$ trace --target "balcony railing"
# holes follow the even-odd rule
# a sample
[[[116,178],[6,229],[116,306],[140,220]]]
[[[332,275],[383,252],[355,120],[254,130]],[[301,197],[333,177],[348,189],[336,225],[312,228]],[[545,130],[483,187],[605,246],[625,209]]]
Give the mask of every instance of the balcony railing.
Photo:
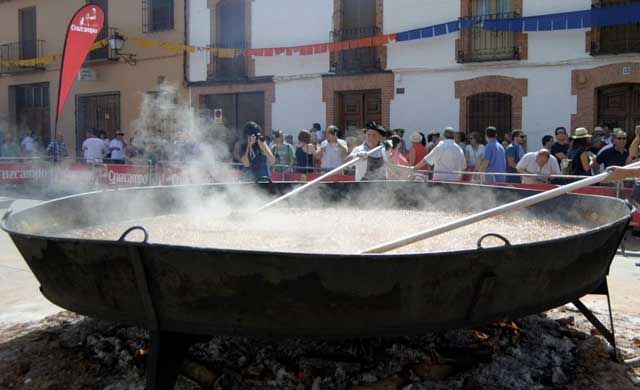
[[[29,41],[21,41],[0,45],[0,61],[35,60],[31,63],[18,65],[11,64],[7,65],[3,62],[0,62],[0,73],[12,73],[39,70],[44,70],[45,64],[37,62],[37,58],[44,56],[44,41],[40,40],[31,40]]]
[[[147,33],[170,30],[174,29],[174,4],[173,0],[143,0],[142,4],[143,26],[143,32]]]
[[[333,54],[332,57],[331,70],[336,73],[357,73],[378,72],[382,69],[379,51],[377,47],[365,47],[340,51]],[[381,29],[376,26],[337,30],[330,32],[333,41],[340,41],[371,37],[381,34]]]
[[[591,43],[591,55],[608,54],[635,53],[640,52],[640,23],[629,24],[601,27],[593,29],[592,36],[594,39]],[[600,2],[596,7],[605,8],[613,6],[617,6],[640,2],[637,0],[620,0],[614,1]]]
[[[460,30],[460,36],[457,57],[458,62],[462,63],[473,62],[508,60],[519,60],[521,50],[516,41],[516,33],[509,31],[493,31],[482,29],[482,22],[492,20],[514,18],[520,15],[515,12],[503,13],[476,16],[466,19],[471,22],[472,26]]]
[[[208,79],[216,81],[232,81],[246,79],[248,75],[246,57],[243,55],[239,55],[232,58],[223,58],[212,53],[210,59],[208,67]],[[211,48],[228,49],[243,49],[248,48],[248,43],[245,41],[232,41],[230,42],[220,43],[210,46]]]

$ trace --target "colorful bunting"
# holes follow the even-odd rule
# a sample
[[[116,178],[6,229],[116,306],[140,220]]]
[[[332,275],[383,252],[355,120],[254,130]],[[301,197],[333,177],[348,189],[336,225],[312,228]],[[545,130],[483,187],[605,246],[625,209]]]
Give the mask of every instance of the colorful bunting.
[[[170,43],[151,39],[127,36],[127,40],[137,46],[145,48],[161,48],[169,51],[194,53],[200,51],[206,51],[217,57],[224,58],[234,58],[240,56],[255,57],[292,56],[296,53],[303,56],[331,53],[353,49],[382,46],[394,41],[399,42],[430,38],[452,33],[475,26],[491,31],[531,32],[587,28],[636,23],[640,23],[640,2],[609,7],[545,15],[501,19],[483,20],[479,18],[461,18],[455,21],[400,32],[393,34],[381,35],[350,40],[289,47],[257,48],[246,49],[201,47]],[[60,54],[30,59],[0,61],[0,65],[6,67],[30,67],[49,64],[59,60]],[[108,43],[107,39],[95,42],[90,50],[95,50],[105,47]]]

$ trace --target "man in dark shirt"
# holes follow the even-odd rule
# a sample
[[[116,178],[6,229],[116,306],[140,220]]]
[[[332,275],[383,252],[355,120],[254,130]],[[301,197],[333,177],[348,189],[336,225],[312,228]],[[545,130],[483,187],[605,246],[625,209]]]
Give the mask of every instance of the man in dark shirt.
[[[559,163],[563,160],[567,158],[567,153],[569,149],[569,142],[567,132],[564,127],[557,127],[555,130],[556,142],[552,145],[551,150],[551,154],[556,157]]]
[[[601,149],[597,156],[596,161],[597,164],[604,164],[605,169],[614,166],[623,166],[627,164],[629,157],[629,153],[626,148],[627,136],[623,130],[614,135],[614,144]]]

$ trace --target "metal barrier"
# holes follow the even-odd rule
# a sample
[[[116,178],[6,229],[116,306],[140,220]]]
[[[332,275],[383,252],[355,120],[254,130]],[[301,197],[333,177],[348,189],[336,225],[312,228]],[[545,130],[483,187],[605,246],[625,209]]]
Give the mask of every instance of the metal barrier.
[[[142,160],[140,164],[86,163],[84,159],[66,158],[62,162],[54,163],[47,158],[37,157],[22,157],[20,158],[0,158],[0,185],[25,185],[47,187],[58,189],[62,192],[79,192],[104,189],[139,186],[192,184],[201,183],[255,181],[241,163],[223,163],[209,164],[175,161],[160,161],[155,164],[148,160]],[[553,180],[560,180],[566,183],[585,178],[581,176],[496,173],[459,171],[451,172],[424,170],[415,173],[407,167],[406,177],[398,180],[417,180],[431,182],[434,174],[456,174],[462,177],[461,182],[483,182],[482,178],[494,176],[538,178],[542,183],[531,184],[513,183],[491,183],[490,185],[506,186],[536,190],[544,190],[554,188]],[[273,166],[272,171],[272,182],[304,182],[316,179],[324,172],[320,169],[306,169],[309,167],[283,166]],[[583,193],[619,197],[627,197],[631,191],[629,184],[632,180],[628,180],[622,183],[587,188]],[[347,171],[342,174],[328,178],[326,182],[344,182],[355,181],[355,177]],[[281,172],[274,168],[283,168]]]

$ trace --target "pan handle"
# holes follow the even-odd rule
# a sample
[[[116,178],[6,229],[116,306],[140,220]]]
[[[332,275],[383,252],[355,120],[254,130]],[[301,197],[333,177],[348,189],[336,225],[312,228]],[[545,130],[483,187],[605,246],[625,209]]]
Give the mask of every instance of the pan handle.
[[[511,244],[507,238],[499,234],[495,233],[488,233],[479,238],[477,242],[477,248],[480,249],[485,249],[482,247],[482,243],[486,238],[490,237],[494,237],[497,238],[501,240],[506,244],[504,245],[510,248]]]
[[[143,227],[141,226],[134,226],[129,228],[121,235],[121,236],[118,241],[120,242],[124,242],[127,235],[133,231],[138,230],[142,231],[144,235],[143,243],[147,243],[149,235],[148,231]]]

